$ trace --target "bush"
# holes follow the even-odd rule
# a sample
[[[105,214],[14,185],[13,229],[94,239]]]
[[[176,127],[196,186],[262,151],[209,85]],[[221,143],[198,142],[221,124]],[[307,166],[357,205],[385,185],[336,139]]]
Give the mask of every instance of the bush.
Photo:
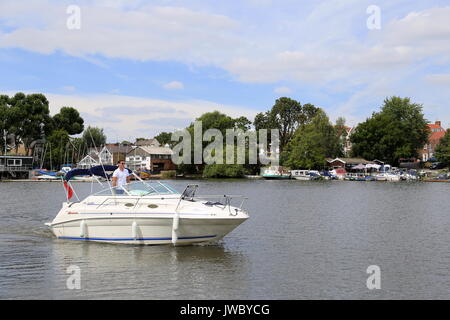
[[[234,165],[222,164],[213,164],[209,165],[206,165],[202,175],[206,178],[237,178],[242,177],[245,173],[244,167],[242,165],[238,165],[232,164]]]
[[[176,171],[174,170],[170,170],[166,171],[161,171],[161,178],[166,179],[175,178],[176,176]]]

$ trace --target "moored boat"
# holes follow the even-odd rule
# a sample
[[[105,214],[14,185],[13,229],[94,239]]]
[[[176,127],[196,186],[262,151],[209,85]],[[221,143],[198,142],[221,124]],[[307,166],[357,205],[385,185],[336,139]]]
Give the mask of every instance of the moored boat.
[[[309,170],[292,170],[290,171],[292,178],[293,178],[297,180],[301,180],[306,181],[312,180],[312,176],[309,174]]]
[[[291,179],[291,173],[283,170],[281,167],[270,167],[268,168],[263,168],[262,171],[261,176],[265,179],[271,180],[278,179]]]

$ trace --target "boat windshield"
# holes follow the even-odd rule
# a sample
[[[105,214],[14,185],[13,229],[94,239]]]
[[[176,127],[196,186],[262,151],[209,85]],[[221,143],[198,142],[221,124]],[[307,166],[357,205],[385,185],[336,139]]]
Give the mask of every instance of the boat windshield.
[[[107,189],[94,194],[96,196],[114,195],[127,196],[140,196],[162,194],[178,194],[180,193],[173,188],[165,184],[157,182],[142,182],[134,182],[124,185],[120,187],[116,187]]]

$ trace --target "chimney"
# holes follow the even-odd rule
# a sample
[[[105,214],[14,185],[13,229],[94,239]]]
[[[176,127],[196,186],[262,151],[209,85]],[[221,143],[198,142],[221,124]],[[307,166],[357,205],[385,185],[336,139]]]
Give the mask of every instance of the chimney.
[[[435,125],[439,125],[437,126],[441,127],[441,121],[435,121]]]

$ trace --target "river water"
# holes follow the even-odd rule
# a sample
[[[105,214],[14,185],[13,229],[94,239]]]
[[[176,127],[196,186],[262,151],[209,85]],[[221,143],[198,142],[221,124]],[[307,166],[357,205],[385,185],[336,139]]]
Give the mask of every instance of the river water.
[[[64,200],[64,192],[61,183],[11,182],[0,183],[0,299],[450,299],[450,183],[337,182],[234,180],[230,181],[195,181],[199,186],[199,194],[242,194],[249,198],[244,205],[251,218],[218,243],[185,247],[116,245],[56,239],[43,224],[53,219]],[[366,283],[371,274],[367,273],[367,268],[373,264],[380,268],[381,289],[369,290]],[[80,289],[68,289],[67,283],[72,266],[76,266],[80,272]],[[73,183],[80,198],[88,195],[91,190],[91,183]],[[181,192],[189,180],[179,180],[168,182]]]

